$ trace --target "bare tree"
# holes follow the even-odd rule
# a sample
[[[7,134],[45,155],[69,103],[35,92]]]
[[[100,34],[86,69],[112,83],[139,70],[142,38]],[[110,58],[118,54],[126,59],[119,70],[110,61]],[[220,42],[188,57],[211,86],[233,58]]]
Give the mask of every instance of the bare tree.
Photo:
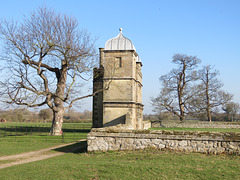
[[[85,80],[90,74],[94,65],[96,57],[95,41],[91,39],[90,34],[85,31],[79,30],[77,20],[68,16],[55,13],[55,12],[44,7],[39,9],[33,13],[21,23],[17,23],[10,21],[5,21],[1,24],[0,31],[5,44],[5,55],[2,59],[4,68],[1,72],[4,74],[5,80],[1,82],[1,92],[4,92],[5,98],[8,97],[7,103],[34,107],[46,105],[53,110],[53,119],[50,135],[60,135],[62,128],[64,110],[72,107],[75,102],[95,94],[91,94],[84,96],[80,96],[79,93],[81,89],[81,80]]]
[[[189,93],[191,89],[191,83],[198,79],[197,78],[196,68],[200,61],[196,56],[189,56],[181,54],[175,54],[172,61],[173,63],[178,65],[178,68],[173,70],[169,73],[160,77],[160,81],[162,82],[163,86],[158,97],[152,99],[152,103],[155,108],[156,109],[169,111],[179,117],[180,121],[182,121],[185,119],[185,115],[188,108],[187,107],[187,102],[191,97]]]
[[[230,101],[232,99],[232,95],[228,93],[221,90],[223,83],[218,80],[217,77],[219,74],[219,72],[211,66],[209,64],[208,66],[204,66],[198,73],[200,81],[200,82],[195,89],[198,95],[196,96],[192,96],[191,101],[191,107],[194,109],[195,113],[199,113],[203,112],[207,117],[210,122],[212,121],[212,109],[219,106],[223,105]]]
[[[228,117],[228,120],[231,120],[232,122],[236,119],[236,115],[237,115],[240,109],[240,105],[238,103],[230,102],[228,103],[226,103],[222,108],[226,113]]]

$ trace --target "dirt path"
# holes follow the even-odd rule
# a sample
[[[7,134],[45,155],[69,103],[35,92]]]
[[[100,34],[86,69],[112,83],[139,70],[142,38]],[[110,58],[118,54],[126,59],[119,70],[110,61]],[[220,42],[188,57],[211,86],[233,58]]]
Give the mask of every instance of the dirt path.
[[[76,147],[67,149],[67,151],[63,152],[55,152],[51,151],[59,148],[69,146],[75,144],[76,142],[73,143],[65,144],[58,145],[53,147],[42,149],[41,150],[28,152],[15,155],[6,156],[0,157],[0,162],[1,163],[1,161],[14,161],[12,162],[8,162],[0,165],[0,169],[1,169],[13,166],[27,163],[37,161],[46,159],[61,155],[66,154],[64,153],[74,152],[80,149],[84,148],[85,145],[80,145]],[[85,139],[81,140],[77,142],[82,142],[87,140]]]

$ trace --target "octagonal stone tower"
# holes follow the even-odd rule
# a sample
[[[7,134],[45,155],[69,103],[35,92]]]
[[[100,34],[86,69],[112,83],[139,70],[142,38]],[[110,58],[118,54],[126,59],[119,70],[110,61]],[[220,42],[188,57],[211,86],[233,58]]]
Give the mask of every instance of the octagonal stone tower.
[[[100,64],[99,68],[94,68],[93,88],[93,92],[97,94],[93,98],[93,128],[113,126],[121,124],[126,128],[135,129],[143,129],[143,115],[142,92],[142,75],[141,70],[142,64],[140,59],[132,42],[128,38],[124,37],[122,33],[122,29],[120,27],[120,32],[118,36],[107,41],[104,48],[99,48],[100,54]]]

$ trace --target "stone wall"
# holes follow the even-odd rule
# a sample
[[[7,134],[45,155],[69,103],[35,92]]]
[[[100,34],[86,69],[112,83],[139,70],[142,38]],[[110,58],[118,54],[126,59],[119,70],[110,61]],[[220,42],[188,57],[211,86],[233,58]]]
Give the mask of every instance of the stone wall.
[[[213,154],[219,154],[223,153],[230,154],[240,154],[240,133],[229,133],[207,132],[199,132],[181,131],[141,130],[128,130],[113,128],[100,128],[92,129],[88,136],[88,151],[101,151],[124,150],[135,150],[149,148],[153,148],[161,150],[163,149],[167,149],[186,152],[197,152]]]
[[[203,121],[199,122],[190,122],[186,121],[182,123],[183,122],[170,120],[169,121],[153,122],[152,123],[152,127],[158,127],[175,128],[175,127],[182,128],[225,128],[240,129],[240,123],[222,122],[207,122]]]

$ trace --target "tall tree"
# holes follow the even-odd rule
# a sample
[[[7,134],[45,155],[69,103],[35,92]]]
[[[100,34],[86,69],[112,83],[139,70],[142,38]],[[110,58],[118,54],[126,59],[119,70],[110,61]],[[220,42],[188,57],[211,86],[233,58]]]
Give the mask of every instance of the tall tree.
[[[0,32],[5,44],[5,55],[2,59],[4,68],[2,72],[5,79],[1,81],[1,92],[10,100],[4,101],[11,104],[24,105],[30,107],[34,107],[46,105],[53,110],[53,118],[51,132],[52,135],[60,135],[62,128],[64,110],[71,107],[77,101],[81,99],[93,95],[82,96],[78,95],[81,89],[81,80],[85,80],[90,74],[94,65],[96,57],[95,41],[91,38],[90,34],[85,31],[80,30],[76,19],[65,15],[55,13],[55,12],[44,7],[39,9],[30,14],[29,18],[25,18],[21,23],[17,23],[10,21],[4,21],[1,25]]]
[[[228,93],[221,90],[223,83],[218,80],[217,76],[219,75],[219,71],[215,70],[213,66],[207,65],[202,68],[198,73],[200,81],[200,83],[195,90],[196,90],[198,95],[196,96],[192,96],[191,101],[191,107],[195,109],[195,112],[199,113],[204,111],[207,117],[210,122],[212,121],[212,109],[219,106],[223,105],[230,101],[232,99],[232,95]]]
[[[176,69],[172,69],[169,73],[160,77],[160,81],[161,81],[163,86],[158,97],[152,99],[152,103],[155,108],[156,109],[169,111],[179,117],[180,121],[182,121],[185,119],[185,115],[187,111],[187,103],[190,98],[190,94],[189,91],[191,90],[192,82],[193,82],[197,79],[197,75],[196,71],[197,65],[201,62],[200,59],[195,56],[189,56],[182,54],[175,54],[173,57],[172,63],[177,64],[178,67]]]

